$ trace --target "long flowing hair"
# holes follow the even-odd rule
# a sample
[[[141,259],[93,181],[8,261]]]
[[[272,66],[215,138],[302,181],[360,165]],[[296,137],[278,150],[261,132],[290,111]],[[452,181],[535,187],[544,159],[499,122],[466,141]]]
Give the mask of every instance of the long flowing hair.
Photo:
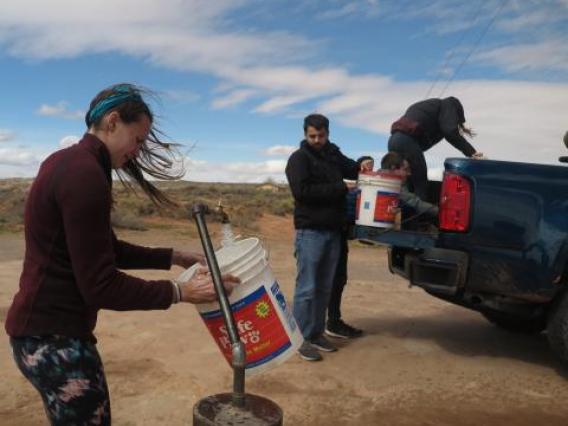
[[[178,180],[185,175],[185,169],[182,157],[178,149],[181,145],[174,143],[163,142],[167,136],[156,126],[154,115],[144,97],[158,98],[154,93],[147,89],[126,83],[114,85],[101,91],[91,102],[85,120],[88,128],[99,129],[103,117],[114,111],[118,113],[121,120],[126,124],[136,122],[145,114],[151,121],[151,128],[147,139],[142,145],[137,156],[129,160],[119,169],[115,170],[122,184],[131,191],[136,192],[133,182],[137,184],[156,206],[178,207],[177,203],[154,185],[147,177],[169,181]]]
[[[470,127],[466,126],[462,123],[460,124],[458,124],[458,128],[461,135],[466,135],[470,138],[472,138],[476,136],[478,134]]]

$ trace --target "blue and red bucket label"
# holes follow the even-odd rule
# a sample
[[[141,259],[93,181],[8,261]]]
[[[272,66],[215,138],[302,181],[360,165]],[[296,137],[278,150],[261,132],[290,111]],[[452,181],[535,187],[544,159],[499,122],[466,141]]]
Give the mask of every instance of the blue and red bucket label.
[[[252,368],[263,364],[273,359],[291,347],[291,342],[282,324],[275,307],[264,286],[263,286],[246,297],[232,304],[231,308],[240,337],[245,346],[246,352],[246,368]],[[202,318],[226,359],[230,365],[232,357],[232,351],[230,339],[220,310],[200,314]]]
[[[377,222],[390,223],[394,223],[395,221],[397,209],[399,205],[399,195],[400,194],[396,193],[377,191],[374,214],[374,221]]]
[[[289,327],[292,333],[296,330],[297,325],[295,319],[292,314],[287,305],[284,295],[280,290],[279,285],[276,280],[271,287],[271,291],[274,296],[279,304],[282,311],[283,312]]]

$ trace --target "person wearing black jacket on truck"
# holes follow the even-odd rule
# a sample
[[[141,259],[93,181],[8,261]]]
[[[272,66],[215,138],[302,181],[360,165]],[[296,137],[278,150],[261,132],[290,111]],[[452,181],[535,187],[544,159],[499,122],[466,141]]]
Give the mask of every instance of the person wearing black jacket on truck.
[[[391,127],[391,136],[388,142],[389,151],[399,152],[409,162],[411,169],[410,183],[413,191],[419,198],[424,200],[428,199],[427,168],[424,153],[444,138],[457,149],[461,151],[465,156],[477,159],[483,158],[483,154],[477,151],[466,139],[464,135],[472,137],[476,134],[469,128],[465,126],[465,116],[463,107],[460,101],[454,97],[449,97],[444,99],[432,98],[418,102],[410,106],[402,117],[393,123]]]
[[[343,155],[337,146],[329,141],[329,121],[325,116],[318,114],[311,114],[304,119],[304,139],[297,150],[290,156],[286,168],[286,174],[295,203],[294,214],[294,224],[296,229],[295,248],[295,255],[297,262],[297,275],[293,306],[294,315],[305,340],[298,352],[300,357],[311,362],[323,359],[318,351],[332,352],[338,350],[323,335],[328,304],[339,257],[341,233],[346,214],[345,199],[348,189],[356,184],[346,183],[342,179],[356,179],[359,171],[359,164]]]

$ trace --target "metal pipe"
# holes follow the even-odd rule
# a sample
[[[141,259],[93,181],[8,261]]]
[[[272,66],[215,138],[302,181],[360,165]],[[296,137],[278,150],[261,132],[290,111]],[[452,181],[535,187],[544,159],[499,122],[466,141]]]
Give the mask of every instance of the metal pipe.
[[[240,340],[236,343],[232,343],[232,364],[234,373],[233,382],[233,390],[232,401],[234,406],[239,407],[245,407],[245,376],[246,354],[245,346]]]
[[[233,405],[240,407],[245,406],[245,376],[246,354],[244,345],[240,339],[238,331],[223,284],[220,271],[204,217],[209,211],[208,207],[203,204],[194,204],[192,208],[192,215],[196,222],[205,255],[207,260],[214,284],[214,286],[232,346],[232,365],[234,373],[233,388]]]

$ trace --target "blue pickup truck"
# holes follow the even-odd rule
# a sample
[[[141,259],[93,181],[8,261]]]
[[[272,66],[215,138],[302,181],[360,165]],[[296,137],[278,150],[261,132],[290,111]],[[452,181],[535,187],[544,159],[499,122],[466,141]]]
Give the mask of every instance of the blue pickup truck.
[[[388,245],[389,267],[392,273],[398,274],[435,297],[478,311],[492,323],[508,330],[529,333],[538,333],[545,330],[552,349],[563,360],[568,362],[568,226],[568,167],[511,162],[452,158],[446,160],[443,182],[433,191],[440,204],[438,232],[419,232],[406,229],[404,223],[400,231],[388,231],[370,227],[355,226],[355,238]]]

